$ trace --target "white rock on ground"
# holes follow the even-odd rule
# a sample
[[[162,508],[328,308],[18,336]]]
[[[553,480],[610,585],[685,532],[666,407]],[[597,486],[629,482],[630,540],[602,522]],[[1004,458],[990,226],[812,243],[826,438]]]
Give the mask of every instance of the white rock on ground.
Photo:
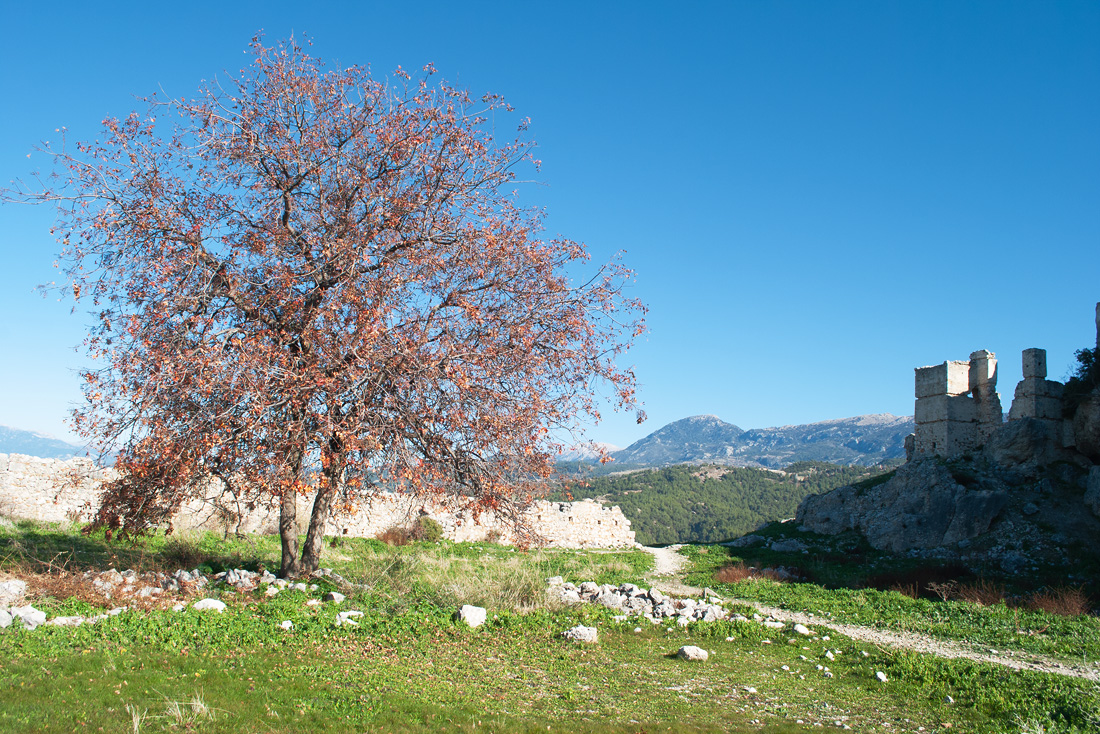
[[[338,604],[344,602],[346,598],[344,594],[335,591],[331,591],[324,595],[323,600],[326,602],[332,602]]]
[[[808,636],[812,634],[811,630],[804,625],[799,623],[794,625],[793,630],[801,635]]]
[[[481,625],[486,621],[487,613],[485,609],[480,607],[469,605],[463,605],[456,615],[457,620],[465,622],[470,628],[475,628]]]
[[[677,653],[678,657],[684,660],[695,662],[704,662],[708,659],[709,655],[707,651],[696,646],[682,646]]]
[[[0,607],[7,607],[14,606],[22,601],[24,597],[26,586],[24,581],[17,579],[13,579],[0,582]]]
[[[11,614],[5,610],[0,609],[0,629],[6,628],[12,624],[13,618]]]
[[[46,614],[30,605],[20,607],[15,607],[9,610],[12,617],[21,621],[24,628],[28,630],[33,630],[46,622]]]
[[[293,622],[289,620],[285,620],[279,624],[280,627],[285,630],[289,630],[293,629]]]
[[[226,609],[226,605],[219,600],[211,598],[206,598],[192,604],[192,608],[196,610],[213,610],[221,613]]]
[[[563,632],[562,636],[572,641],[588,643],[596,643],[598,640],[598,630],[594,627],[588,627],[579,625]]]
[[[884,672],[880,671],[876,671],[875,676],[879,681],[884,683],[888,681],[888,677]]]
[[[363,611],[354,610],[350,610],[338,613],[335,622],[336,626],[348,625],[354,627],[358,627],[359,625],[355,618],[364,616]]]

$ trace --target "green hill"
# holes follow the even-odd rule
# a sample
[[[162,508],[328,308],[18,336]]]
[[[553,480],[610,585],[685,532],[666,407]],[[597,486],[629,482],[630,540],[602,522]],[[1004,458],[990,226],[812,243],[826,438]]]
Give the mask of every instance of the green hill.
[[[879,467],[842,466],[820,462],[800,462],[787,466],[783,471],[710,465],[684,465],[576,480],[567,487],[573,499],[597,498],[619,506],[632,524],[638,542],[647,545],[693,542],[716,542],[743,535],[764,523],[793,516],[800,501],[808,495],[825,492],[882,473]],[[562,493],[554,499],[567,499]]]

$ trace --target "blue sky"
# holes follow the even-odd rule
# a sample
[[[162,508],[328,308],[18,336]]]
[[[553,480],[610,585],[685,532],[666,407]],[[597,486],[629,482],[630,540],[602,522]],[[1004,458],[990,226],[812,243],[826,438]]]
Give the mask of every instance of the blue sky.
[[[707,412],[746,428],[801,423],[878,412],[912,414],[913,368],[992,349],[1001,359],[1000,390],[1007,404],[1020,373],[1020,350],[1045,346],[1052,378],[1065,377],[1076,349],[1094,344],[1094,304],[1100,300],[1100,3],[987,2],[453,3],[296,2],[76,3],[7,3],[2,13],[7,32],[0,48],[0,182],[50,164],[30,150],[65,125],[72,140],[92,138],[104,116],[125,114],[158,88],[175,97],[192,95],[201,80],[243,66],[248,39],[262,28],[270,41],[303,32],[313,39],[315,55],[343,65],[368,65],[379,74],[433,62],[442,76],[474,91],[499,93],[530,119],[543,169],[522,195],[547,209],[548,233],[585,241],[597,262],[620,250],[638,276],[631,292],[649,305],[649,331],[625,357],[636,369],[649,422],[611,413],[589,436],[624,446],[672,420]],[[9,203],[0,206],[0,423],[67,437],[67,407],[78,400],[79,345],[88,318],[34,288],[53,278],[52,211]]]

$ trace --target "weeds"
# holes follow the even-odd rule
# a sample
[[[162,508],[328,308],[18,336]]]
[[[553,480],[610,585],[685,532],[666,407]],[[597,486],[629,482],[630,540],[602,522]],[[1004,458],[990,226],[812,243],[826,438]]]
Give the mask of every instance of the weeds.
[[[776,569],[770,568],[759,569],[747,566],[742,562],[723,567],[716,573],[715,580],[720,583],[733,583],[753,579],[762,579],[782,583],[790,578],[792,574],[782,575]]]
[[[140,734],[142,725],[147,715],[147,709],[139,711],[137,707],[131,704],[126,704],[124,708],[126,712],[131,718],[132,734]]]
[[[978,579],[977,583],[959,584],[956,596],[959,600],[983,606],[993,606],[1005,602],[1006,596],[1004,585],[982,579]]]
[[[1092,599],[1085,593],[1081,587],[1060,587],[1045,589],[1035,592],[1027,598],[1026,607],[1033,611],[1040,611],[1060,616],[1072,616],[1089,614],[1092,609]]]

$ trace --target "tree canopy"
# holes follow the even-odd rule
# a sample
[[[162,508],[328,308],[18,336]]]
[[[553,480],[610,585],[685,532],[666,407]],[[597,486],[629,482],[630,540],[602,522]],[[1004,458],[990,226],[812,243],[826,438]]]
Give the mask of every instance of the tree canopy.
[[[20,188],[22,199],[57,202],[67,286],[96,318],[85,347],[98,365],[84,373],[86,403],[73,414],[77,431],[116,454],[120,478],[107,487],[95,524],[130,534],[165,524],[211,475],[247,502],[279,502],[284,576],[317,568],[326,519],[333,509],[349,509],[383,485],[410,493],[458,498],[475,511],[491,509],[508,517],[551,473],[559,441],[599,414],[593,387],[607,384],[619,408],[635,406],[634,375],[614,360],[642,329],[643,306],[622,291],[631,274],[617,259],[593,270],[580,286],[572,281],[588,258],[584,245],[567,239],[542,239],[542,213],[520,205],[513,190],[517,166],[537,166],[523,123],[513,141],[494,140],[491,124],[511,111],[498,96],[474,97],[436,78],[430,64],[416,78],[398,69],[388,81],[375,80],[365,67],[329,68],[292,40],[269,47],[253,38],[251,65],[233,78],[204,85],[196,99],[148,99],[148,111],[104,122],[103,140],[54,149],[55,173],[38,188]],[[300,494],[314,498],[307,536],[299,559],[296,502]]]

